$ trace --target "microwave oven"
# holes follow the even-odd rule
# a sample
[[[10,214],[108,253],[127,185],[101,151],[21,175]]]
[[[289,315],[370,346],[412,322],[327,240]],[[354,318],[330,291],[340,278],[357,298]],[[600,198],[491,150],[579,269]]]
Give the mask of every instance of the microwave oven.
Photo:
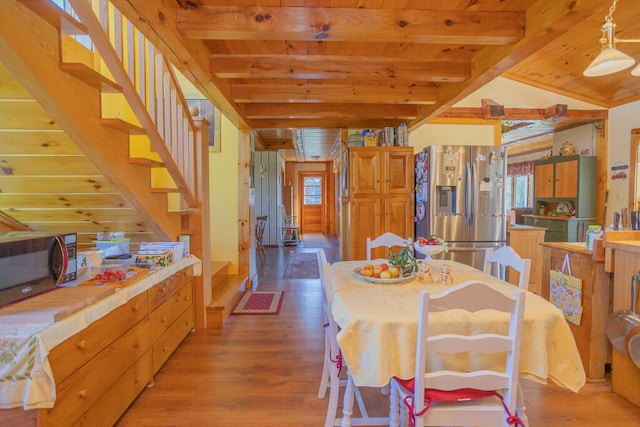
[[[40,232],[12,232],[0,233],[0,307],[31,297],[56,288],[60,285],[77,279],[77,237],[76,233],[60,234],[44,234]]]

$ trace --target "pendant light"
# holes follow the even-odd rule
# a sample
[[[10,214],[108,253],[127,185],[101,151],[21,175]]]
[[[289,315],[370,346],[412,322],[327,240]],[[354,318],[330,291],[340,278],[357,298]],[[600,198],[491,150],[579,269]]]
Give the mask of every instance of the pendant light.
[[[618,0],[614,0],[608,14],[605,18],[605,22],[602,27],[602,35],[600,42],[602,49],[600,53],[583,72],[583,76],[594,77],[612,74],[626,69],[631,67],[635,64],[635,60],[630,56],[622,52],[616,48],[616,43],[633,42],[640,42],[640,39],[619,39],[615,37],[615,33],[616,25],[613,21],[613,14]],[[640,76],[640,64],[632,70],[631,74],[635,76]]]

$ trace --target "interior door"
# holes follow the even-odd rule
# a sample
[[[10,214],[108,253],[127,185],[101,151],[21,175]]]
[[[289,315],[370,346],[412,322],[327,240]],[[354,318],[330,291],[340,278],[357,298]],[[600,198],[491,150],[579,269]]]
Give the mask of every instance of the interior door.
[[[299,187],[301,194],[300,200],[301,202],[301,214],[300,225],[302,233],[309,232],[325,232],[325,178],[324,173],[312,172],[308,173],[299,173]]]

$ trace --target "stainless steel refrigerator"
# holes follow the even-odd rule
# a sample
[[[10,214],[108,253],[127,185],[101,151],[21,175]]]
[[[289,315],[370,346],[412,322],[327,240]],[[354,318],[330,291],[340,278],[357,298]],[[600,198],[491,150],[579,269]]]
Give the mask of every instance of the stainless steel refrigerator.
[[[506,244],[506,216],[505,207],[506,151],[500,147],[488,146],[443,146],[428,146],[415,156],[416,199],[415,237],[426,237],[434,234],[448,242],[448,252],[433,257],[458,261],[483,270],[484,256],[487,248],[496,248]]]

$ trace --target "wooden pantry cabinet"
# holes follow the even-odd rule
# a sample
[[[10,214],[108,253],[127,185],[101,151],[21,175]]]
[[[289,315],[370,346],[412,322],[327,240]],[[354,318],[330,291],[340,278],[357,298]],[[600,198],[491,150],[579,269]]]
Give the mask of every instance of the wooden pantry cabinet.
[[[0,425],[51,427],[83,425],[97,427],[114,425],[130,405],[152,380],[153,376],[167,360],[194,326],[193,271],[190,265],[159,282],[94,322],[52,349],[48,357],[56,383],[56,402],[53,408],[24,411],[20,408],[0,411]]]
[[[414,164],[412,147],[350,147],[348,154],[348,201],[343,205],[344,221],[343,228],[346,242],[343,257],[346,260],[366,259],[366,237],[374,238],[385,232],[392,232],[403,237],[413,237],[414,195]],[[372,253],[372,258],[385,258],[389,255],[382,249],[375,249]]]

